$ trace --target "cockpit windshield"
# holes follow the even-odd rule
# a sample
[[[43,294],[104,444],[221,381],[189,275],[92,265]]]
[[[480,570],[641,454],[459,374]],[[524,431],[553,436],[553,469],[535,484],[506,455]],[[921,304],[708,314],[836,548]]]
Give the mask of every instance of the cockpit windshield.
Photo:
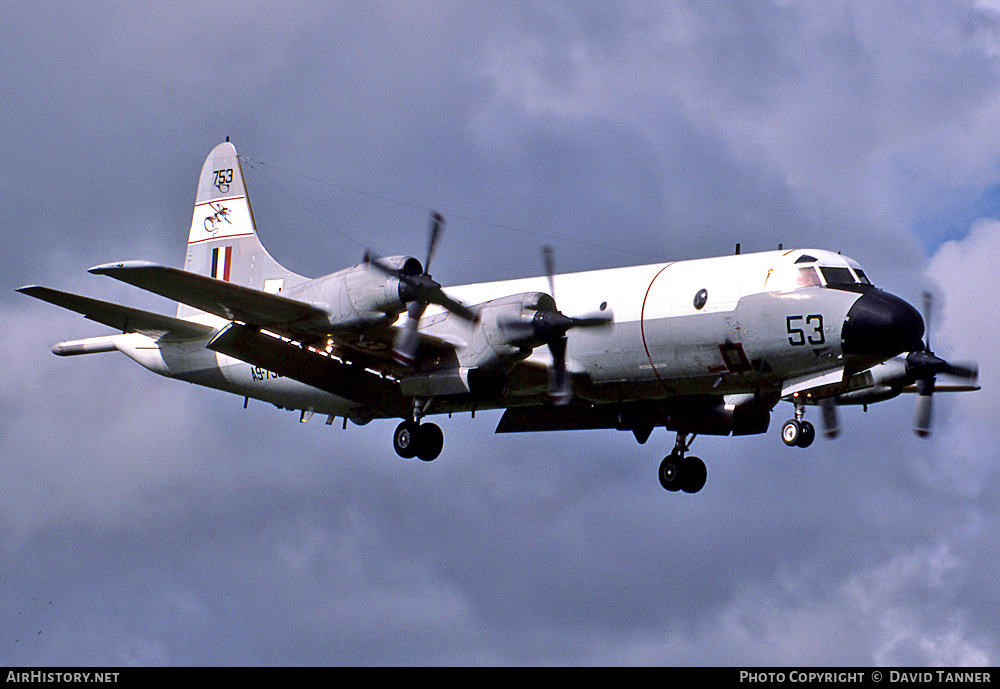
[[[813,287],[824,287],[857,290],[859,286],[871,286],[872,284],[863,270],[851,259],[829,252],[817,251],[796,255],[790,267],[775,274],[778,279],[776,284],[782,285],[784,289],[799,289]]]
[[[843,267],[821,266],[820,270],[826,283],[828,286],[847,285],[852,285],[858,283],[849,268]]]
[[[797,286],[800,287],[821,286],[822,283],[815,267],[807,267],[805,268],[799,268],[797,276]]]

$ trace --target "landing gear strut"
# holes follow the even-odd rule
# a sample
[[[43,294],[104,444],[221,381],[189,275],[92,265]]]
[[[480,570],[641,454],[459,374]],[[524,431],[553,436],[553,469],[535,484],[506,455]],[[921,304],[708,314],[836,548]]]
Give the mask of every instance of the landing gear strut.
[[[703,461],[699,458],[685,456],[695,436],[691,436],[690,441],[685,433],[678,433],[674,448],[668,456],[664,458],[659,467],[658,476],[663,489],[673,492],[681,490],[687,493],[696,493],[701,490],[707,480],[707,470]]]
[[[783,442],[790,447],[796,447],[805,448],[810,446],[815,438],[815,427],[809,422],[803,420],[804,410],[803,405],[797,404],[795,408],[795,418],[786,421],[782,428],[781,434]]]

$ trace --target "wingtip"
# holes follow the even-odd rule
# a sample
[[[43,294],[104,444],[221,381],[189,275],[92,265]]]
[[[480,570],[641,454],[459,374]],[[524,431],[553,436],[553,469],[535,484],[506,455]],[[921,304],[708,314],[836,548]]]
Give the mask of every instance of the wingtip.
[[[120,262],[118,263],[111,263],[103,264],[89,268],[87,272],[98,275],[105,274],[113,270],[124,268],[126,263]]]
[[[122,270],[142,268],[160,267],[156,263],[145,261],[134,260],[132,261],[126,261],[103,264],[88,269],[89,273],[100,275],[108,274]]]

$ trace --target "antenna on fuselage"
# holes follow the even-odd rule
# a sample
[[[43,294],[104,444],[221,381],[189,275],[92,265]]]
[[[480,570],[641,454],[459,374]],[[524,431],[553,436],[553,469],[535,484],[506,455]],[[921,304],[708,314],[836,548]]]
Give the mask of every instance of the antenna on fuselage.
[[[740,243],[736,243],[735,250],[735,255],[740,255],[741,251],[741,245]]]

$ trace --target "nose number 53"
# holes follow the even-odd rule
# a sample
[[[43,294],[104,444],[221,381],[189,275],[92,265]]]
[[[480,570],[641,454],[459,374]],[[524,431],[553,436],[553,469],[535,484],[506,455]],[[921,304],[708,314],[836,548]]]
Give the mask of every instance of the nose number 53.
[[[785,317],[789,343],[794,346],[800,346],[808,344],[815,346],[825,344],[825,336],[823,326],[823,316],[819,314],[811,314],[806,316],[802,315],[792,315]]]

